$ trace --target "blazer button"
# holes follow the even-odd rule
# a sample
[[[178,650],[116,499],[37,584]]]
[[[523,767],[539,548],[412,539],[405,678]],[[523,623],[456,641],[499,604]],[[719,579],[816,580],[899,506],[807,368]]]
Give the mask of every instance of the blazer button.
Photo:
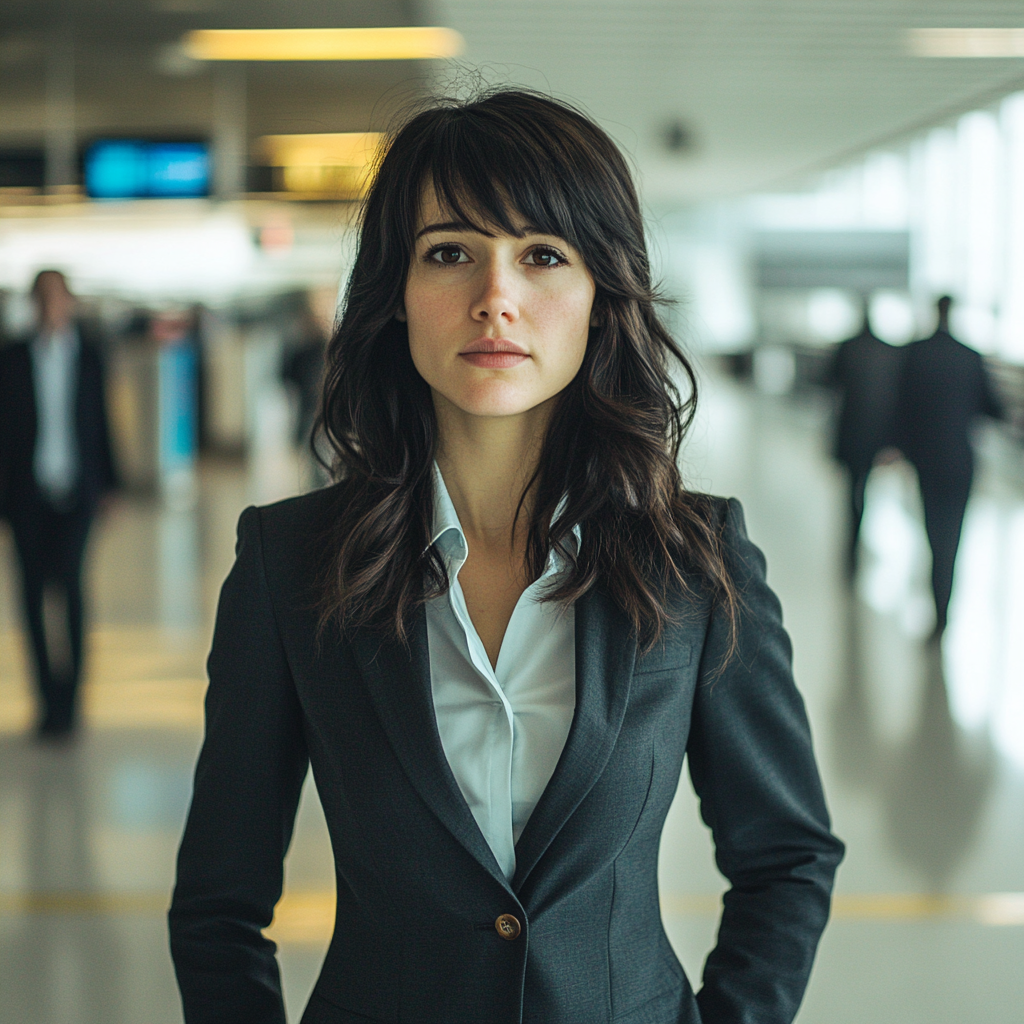
[[[521,925],[517,918],[511,914],[505,913],[498,916],[494,926],[499,936],[506,940],[513,941],[521,934]]]

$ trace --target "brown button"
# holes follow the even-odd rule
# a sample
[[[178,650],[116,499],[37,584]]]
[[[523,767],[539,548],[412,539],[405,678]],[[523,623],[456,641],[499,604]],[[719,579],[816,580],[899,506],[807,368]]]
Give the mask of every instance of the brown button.
[[[521,934],[521,925],[517,918],[511,914],[506,913],[498,916],[494,925],[496,931],[502,938],[510,941],[515,939]]]

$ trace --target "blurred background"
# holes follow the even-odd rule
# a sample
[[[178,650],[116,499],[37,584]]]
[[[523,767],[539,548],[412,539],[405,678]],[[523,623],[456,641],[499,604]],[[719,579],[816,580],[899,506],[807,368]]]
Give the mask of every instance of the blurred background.
[[[1024,88],[1024,12],[1018,0],[421,0],[0,0],[0,355],[39,330],[30,288],[40,268],[62,270],[106,365],[106,410],[120,486],[96,517],[85,556],[88,629],[78,731],[40,737],[13,531],[0,522],[0,1021],[15,1024],[169,1024],[181,1019],[163,923],[202,725],[205,660],[219,586],[231,564],[239,511],[323,484],[307,444],[322,354],[353,253],[354,226],[378,134],[424,96],[518,82],[579,104],[616,138],[636,170],[672,329],[701,367],[701,408],[682,461],[689,487],[740,497],[784,607],[837,833],[849,844],[830,924],[799,1019],[802,1024],[1018,1024],[1024,1020]],[[937,632],[929,547],[915,465],[887,443],[868,454],[862,529],[849,553],[849,472],[834,457],[837,411],[851,396],[835,353],[869,319],[876,338],[899,349],[936,331],[935,299],[954,298],[948,331],[982,358],[999,414],[971,421],[974,468],[945,632]],[[315,791],[308,780],[272,935],[279,943],[290,1019],[298,1020],[330,937],[334,911],[332,858]],[[693,981],[713,940],[722,884],[685,774],[664,837],[660,867],[666,931]]]

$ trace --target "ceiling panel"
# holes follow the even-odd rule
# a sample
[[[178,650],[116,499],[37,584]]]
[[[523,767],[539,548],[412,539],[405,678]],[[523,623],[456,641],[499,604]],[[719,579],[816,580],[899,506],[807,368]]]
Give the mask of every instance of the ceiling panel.
[[[0,0],[0,147],[39,147],[43,138],[47,52],[61,32],[69,30],[73,40],[76,131],[81,143],[100,133],[208,134],[212,117],[215,67],[183,60],[176,45],[187,30],[208,27],[356,27],[416,24],[419,10],[410,0],[85,0]],[[384,126],[405,97],[422,94],[423,67],[415,62],[277,62],[247,65],[247,128],[250,138],[269,133],[362,130]]]
[[[640,169],[649,201],[677,202],[793,184],[815,169],[830,166],[862,151],[1024,85],[1024,59],[919,59],[907,53],[906,34],[911,27],[1024,26],[1024,2],[969,0],[565,0],[433,0],[428,17],[462,31],[468,43],[464,66],[483,66],[487,81],[524,83],[576,101],[594,114],[631,154]],[[695,144],[689,151],[672,155],[663,144],[666,126],[676,121],[686,126]],[[445,77],[472,81],[473,76],[448,67]]]

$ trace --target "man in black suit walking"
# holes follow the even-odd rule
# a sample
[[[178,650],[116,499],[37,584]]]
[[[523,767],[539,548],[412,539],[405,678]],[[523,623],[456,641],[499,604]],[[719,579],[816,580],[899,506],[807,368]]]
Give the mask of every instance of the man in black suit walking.
[[[953,338],[949,330],[950,296],[943,296],[937,302],[938,326],[933,336],[913,343],[905,348],[900,384],[897,428],[900,448],[917,470],[927,533],[933,556],[932,583],[936,612],[936,636],[946,628],[956,554],[973,476],[974,461],[970,435],[971,424],[980,414],[1000,418],[1002,413],[980,354]]]
[[[116,484],[105,407],[103,370],[100,352],[75,318],[76,303],[61,271],[42,270],[31,288],[39,319],[34,336],[0,349],[0,512],[10,521],[21,571],[23,607],[31,642],[41,707],[38,731],[41,736],[67,736],[76,725],[77,691],[82,669],[84,625],[82,566],[87,537],[100,497]],[[47,629],[44,601],[48,590],[61,597],[69,665],[59,666],[54,657],[56,628]]]
[[[899,350],[874,336],[865,300],[861,331],[838,346],[828,373],[828,383],[839,391],[840,399],[834,453],[837,460],[847,467],[850,488],[847,569],[852,577],[856,566],[856,553],[865,500],[866,483],[874,462],[880,451],[894,444],[896,406],[899,375]]]

